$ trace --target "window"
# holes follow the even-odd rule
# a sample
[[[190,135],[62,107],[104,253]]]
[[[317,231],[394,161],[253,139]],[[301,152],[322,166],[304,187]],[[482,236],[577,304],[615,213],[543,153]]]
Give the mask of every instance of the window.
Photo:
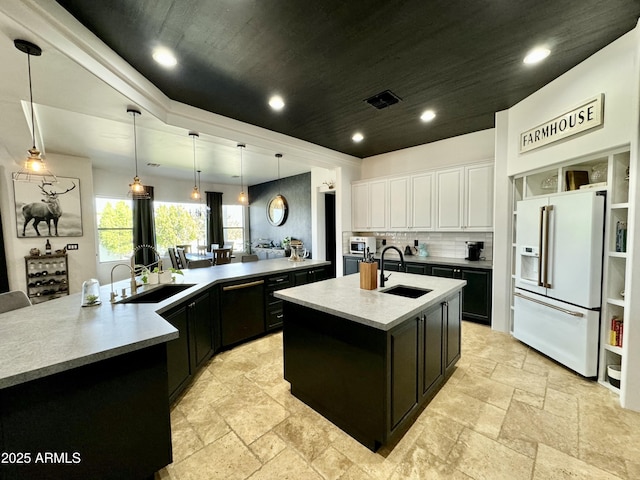
[[[118,261],[128,259],[131,254],[133,247],[133,222],[132,201],[127,199],[101,198],[96,198],[96,204],[99,251],[99,262]]]
[[[206,245],[206,207],[192,203],[179,203],[154,201],[154,208],[156,239],[157,249],[161,255],[166,256],[168,248],[178,245],[191,245],[191,252],[197,252],[197,245]]]
[[[233,250],[239,252],[244,251],[244,207],[241,205],[223,205],[222,209],[223,217],[223,224],[224,244],[233,244]]]

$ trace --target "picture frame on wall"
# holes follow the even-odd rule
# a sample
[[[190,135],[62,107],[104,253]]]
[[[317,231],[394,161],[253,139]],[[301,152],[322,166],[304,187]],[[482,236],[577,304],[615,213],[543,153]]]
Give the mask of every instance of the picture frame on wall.
[[[14,192],[17,234],[18,238],[51,237],[79,237],[83,235],[82,224],[82,215],[80,191],[80,179],[71,177],[57,177],[58,183],[50,183],[42,181],[38,183],[24,182],[14,182]]]

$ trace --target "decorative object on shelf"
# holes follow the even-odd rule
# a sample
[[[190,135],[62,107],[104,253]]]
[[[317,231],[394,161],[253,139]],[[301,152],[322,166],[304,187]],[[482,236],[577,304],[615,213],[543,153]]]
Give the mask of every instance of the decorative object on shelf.
[[[23,215],[16,215],[17,233],[19,237],[39,237],[43,235],[49,236],[72,237],[83,236],[82,223],[82,214],[80,198],[79,179],[68,177],[57,177],[56,190],[53,189],[53,184],[45,182],[38,184],[26,182],[14,182],[14,193],[16,212],[21,212]],[[42,221],[46,224],[47,230],[43,233],[38,229]],[[27,228],[30,223],[32,228]]]
[[[83,307],[96,306],[101,304],[100,293],[100,285],[97,279],[92,278],[82,283],[82,302],[81,304]]]
[[[427,257],[428,255],[427,247],[426,243],[420,243],[418,249],[418,255],[421,257]]]
[[[578,190],[581,186],[589,183],[589,172],[585,171],[575,170],[570,170],[566,172],[566,182],[567,190]]]
[[[134,147],[135,175],[132,184],[129,184],[129,195],[136,199],[149,199],[150,197],[146,190],[145,186],[142,184],[138,175],[137,148],[136,115],[141,115],[140,110],[131,107],[127,109],[127,113],[131,114],[133,118]]]
[[[598,183],[607,181],[607,173],[608,165],[607,161],[596,165],[592,167],[590,177],[590,183]]]
[[[622,253],[626,252],[627,225],[627,222],[617,221],[616,223],[615,252],[622,252]]]
[[[331,190],[335,188],[335,181],[333,180],[329,181],[324,181],[323,184],[325,185]]]
[[[555,175],[551,175],[544,179],[541,183],[540,188],[544,190],[557,190],[558,184],[558,176],[556,173]]]
[[[243,149],[246,148],[246,145],[242,143],[238,143],[237,146],[240,151],[240,170],[241,192],[237,200],[242,204],[248,204],[248,199],[244,192],[243,171]]]
[[[45,254],[47,255],[51,255],[51,250],[52,248],[49,239],[46,240],[45,249]]]
[[[629,181],[630,169],[630,168],[631,167],[627,166],[625,171],[625,175],[624,179],[625,181]]]
[[[188,135],[192,137],[193,149],[194,181],[194,186],[190,196],[192,200],[201,200],[201,194],[198,185],[196,181],[196,174],[197,170],[196,163],[196,150],[195,139],[199,137],[198,132],[190,131]]]
[[[40,251],[38,248],[31,248],[29,253],[30,253],[31,256],[39,256],[41,252]]]
[[[48,170],[44,162],[40,156],[40,151],[36,148],[35,139],[35,119],[33,101],[32,84],[30,60],[31,56],[41,56],[42,50],[38,46],[25,40],[15,39],[14,44],[17,49],[27,54],[28,66],[29,89],[31,113],[32,146],[28,151],[30,155],[25,161],[23,166],[19,171],[12,174],[12,179],[16,182],[37,182],[35,183],[45,182],[50,184],[58,182],[56,176]]]
[[[609,382],[611,385],[617,388],[620,388],[621,372],[621,365],[607,365],[607,374]]]

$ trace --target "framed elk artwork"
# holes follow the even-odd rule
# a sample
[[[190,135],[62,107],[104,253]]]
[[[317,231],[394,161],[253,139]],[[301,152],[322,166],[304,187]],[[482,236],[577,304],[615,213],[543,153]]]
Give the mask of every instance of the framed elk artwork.
[[[14,188],[17,234],[19,238],[42,237],[76,237],[83,236],[80,194],[80,179],[67,177],[57,177],[58,183],[48,183],[43,181],[39,183],[21,182],[14,182]]]

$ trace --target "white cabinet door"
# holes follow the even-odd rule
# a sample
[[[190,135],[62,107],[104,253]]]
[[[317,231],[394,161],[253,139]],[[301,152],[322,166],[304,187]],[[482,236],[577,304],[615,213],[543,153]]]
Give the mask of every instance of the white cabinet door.
[[[368,183],[361,183],[352,185],[352,231],[358,231],[367,229],[369,225],[368,215],[369,207],[369,187]]]
[[[434,202],[434,190],[433,186],[434,180],[434,173],[416,175],[412,177],[410,204],[411,208],[411,221],[410,226],[417,229],[432,230],[434,226],[433,218]]]
[[[390,179],[388,183],[389,191],[389,229],[400,230],[409,228],[409,209],[408,207],[409,177],[401,177],[403,178]]]
[[[387,197],[386,193],[387,185],[387,180],[375,181],[369,183],[369,227],[372,229],[387,229]]]
[[[463,168],[456,168],[456,169],[436,171],[437,198],[436,230],[458,230],[462,229],[463,223],[463,213],[462,209],[463,203],[463,185],[464,179],[463,172]]]
[[[493,164],[483,164],[485,165],[470,166],[465,168],[465,206],[464,210],[465,216],[463,226],[464,230],[487,231],[493,231],[493,208],[494,186],[494,169]]]

